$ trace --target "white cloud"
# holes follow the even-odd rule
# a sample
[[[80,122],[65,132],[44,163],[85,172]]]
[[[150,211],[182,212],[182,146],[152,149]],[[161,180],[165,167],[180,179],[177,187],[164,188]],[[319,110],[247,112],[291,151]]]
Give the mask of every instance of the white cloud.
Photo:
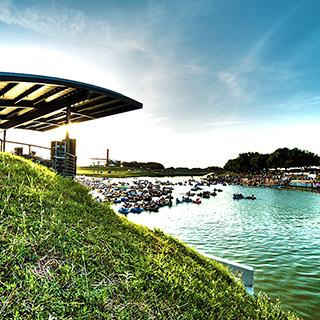
[[[45,7],[40,5],[27,7],[17,6],[10,0],[4,0],[0,5],[0,21],[9,24],[20,26],[20,27],[51,35],[60,35],[66,33],[73,35],[84,31],[87,23],[85,16],[82,12],[64,7],[63,9],[52,4],[48,6],[48,2]]]
[[[202,65],[195,63],[189,63],[183,66],[184,70],[185,68],[186,73],[188,73],[196,75],[200,75],[207,74],[208,72]]]
[[[239,98],[244,96],[244,91],[241,85],[240,86],[239,76],[238,74],[224,71],[220,71],[218,74],[218,79],[223,83],[229,88],[231,92],[234,96]]]

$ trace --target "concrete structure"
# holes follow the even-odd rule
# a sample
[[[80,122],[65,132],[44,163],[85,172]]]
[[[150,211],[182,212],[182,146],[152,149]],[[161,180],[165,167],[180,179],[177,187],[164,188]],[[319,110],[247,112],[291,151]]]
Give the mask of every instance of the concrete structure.
[[[226,266],[232,273],[236,275],[236,277],[240,279],[244,285],[248,293],[253,294],[254,292],[254,270],[252,267],[245,265],[226,259],[211,255],[203,254],[206,256]]]

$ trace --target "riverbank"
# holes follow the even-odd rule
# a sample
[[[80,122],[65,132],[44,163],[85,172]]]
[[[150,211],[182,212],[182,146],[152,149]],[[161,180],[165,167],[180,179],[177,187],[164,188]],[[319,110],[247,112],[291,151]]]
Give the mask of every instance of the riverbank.
[[[143,319],[297,319],[294,315],[282,311],[279,305],[272,304],[267,297],[251,297],[224,267],[200,255],[188,247],[158,230],[154,231],[134,224],[118,216],[107,206],[93,200],[86,189],[75,182],[62,178],[46,168],[23,159],[5,154],[0,154],[1,212],[1,245],[0,271],[1,287],[0,314],[3,319],[19,318],[28,319],[42,318]]]
[[[319,195],[320,191],[320,187],[314,188],[299,186],[292,186],[288,185],[282,188],[286,190],[291,190],[305,192],[309,192],[318,193]]]
[[[133,169],[122,167],[109,167],[102,166],[98,167],[77,167],[77,175],[84,175],[93,177],[112,178],[117,178],[140,177],[163,177],[186,176],[202,176],[207,174],[212,173],[212,170],[197,168],[199,169],[177,168],[170,168],[155,170],[151,170]]]
[[[197,168],[199,169],[177,168],[170,168],[159,170],[136,170],[120,167],[116,167],[108,168],[100,166],[101,167],[77,167],[77,174],[91,177],[106,178],[157,177],[199,177],[203,176],[208,182],[234,185],[251,186],[259,186],[283,189],[320,193],[320,177],[318,176],[311,179],[309,176],[298,176],[282,173],[248,174],[237,174],[226,172],[212,172],[212,170]],[[290,185],[290,183],[295,180],[299,181],[299,185]],[[305,187],[300,183],[306,183]],[[313,183],[312,187],[309,185]]]
[[[314,176],[304,175],[295,175],[284,173],[275,173],[253,174],[244,174],[224,173],[217,175],[210,175],[205,179],[209,182],[215,184],[225,184],[238,186],[261,187],[269,187],[271,188],[282,189],[304,191],[319,193],[320,191],[320,176],[312,175]]]

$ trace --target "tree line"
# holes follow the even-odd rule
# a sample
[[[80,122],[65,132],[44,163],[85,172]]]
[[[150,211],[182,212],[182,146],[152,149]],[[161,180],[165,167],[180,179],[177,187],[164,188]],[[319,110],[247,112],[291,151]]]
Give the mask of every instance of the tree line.
[[[161,163],[153,162],[140,162],[134,161],[130,162],[125,161],[121,162],[122,166],[127,168],[136,169],[155,170],[163,170],[164,168],[164,167]]]
[[[130,162],[126,161],[122,161],[121,164],[123,167],[138,170],[163,170],[170,171],[185,172],[189,171],[194,172],[201,172],[205,173],[210,172],[215,172],[222,171],[223,169],[219,167],[215,166],[211,166],[206,168],[192,168],[192,169],[185,167],[173,167],[165,168],[163,164],[156,162],[144,162],[132,161]]]
[[[291,149],[287,148],[280,148],[269,154],[261,154],[257,152],[253,152],[241,153],[236,159],[232,159],[228,161],[224,167],[224,170],[238,173],[261,172],[267,169],[274,168],[304,167],[311,166],[320,166],[320,157],[314,153],[296,148]]]

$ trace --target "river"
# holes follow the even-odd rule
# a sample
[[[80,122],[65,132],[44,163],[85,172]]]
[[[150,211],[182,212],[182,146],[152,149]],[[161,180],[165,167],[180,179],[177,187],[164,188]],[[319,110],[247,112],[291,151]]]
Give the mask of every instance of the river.
[[[292,310],[305,319],[320,320],[320,195],[306,192],[235,186],[217,186],[224,191],[209,199],[203,199],[200,205],[183,203],[169,208],[162,208],[156,213],[143,212],[139,215],[129,214],[128,219],[132,221],[152,228],[156,227],[177,238],[205,254],[218,256],[239,262],[254,267],[255,293],[262,291],[267,293],[273,300],[279,298],[285,307]],[[257,200],[232,200],[233,193],[254,194]],[[191,187],[181,186],[175,186],[174,197],[181,197]]]

